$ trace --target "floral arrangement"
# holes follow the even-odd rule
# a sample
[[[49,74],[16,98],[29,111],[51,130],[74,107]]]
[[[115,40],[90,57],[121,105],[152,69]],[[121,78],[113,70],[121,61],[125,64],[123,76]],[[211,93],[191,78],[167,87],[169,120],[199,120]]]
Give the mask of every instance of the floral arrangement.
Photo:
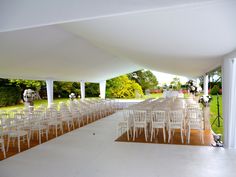
[[[188,87],[188,89],[191,94],[196,95],[200,92],[201,92],[202,88],[198,85],[192,80],[189,80],[186,84]]]
[[[204,107],[210,106],[209,105],[210,101],[211,103],[212,97],[208,95],[204,95],[200,97],[199,102],[200,103],[202,103]]]
[[[72,100],[76,99],[76,97],[75,93],[71,93],[69,96],[70,100],[74,101]]]
[[[26,89],[25,91],[24,89],[23,98],[26,103],[29,103],[29,105],[33,105],[33,101],[35,100],[36,96],[36,92],[34,90],[30,89]]]

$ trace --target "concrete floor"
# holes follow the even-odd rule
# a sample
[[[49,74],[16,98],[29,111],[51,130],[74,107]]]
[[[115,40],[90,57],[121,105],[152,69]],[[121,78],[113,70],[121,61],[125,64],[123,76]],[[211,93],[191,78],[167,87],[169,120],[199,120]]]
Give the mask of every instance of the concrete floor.
[[[116,126],[119,120],[120,113],[117,113],[108,117],[95,122],[84,127],[73,131],[43,144],[9,158],[0,162],[0,177],[89,177],[223,177],[236,177],[236,150],[226,150],[222,148],[215,148],[203,146],[189,146],[177,145],[155,144],[131,143],[115,142],[116,136]]]

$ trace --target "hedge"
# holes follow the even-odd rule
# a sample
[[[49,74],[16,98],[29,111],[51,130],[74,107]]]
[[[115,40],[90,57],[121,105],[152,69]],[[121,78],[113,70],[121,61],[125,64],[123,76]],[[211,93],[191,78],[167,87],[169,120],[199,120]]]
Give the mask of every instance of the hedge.
[[[0,107],[15,105],[19,103],[21,99],[21,91],[19,87],[15,86],[8,85],[10,86],[1,86],[0,89]]]

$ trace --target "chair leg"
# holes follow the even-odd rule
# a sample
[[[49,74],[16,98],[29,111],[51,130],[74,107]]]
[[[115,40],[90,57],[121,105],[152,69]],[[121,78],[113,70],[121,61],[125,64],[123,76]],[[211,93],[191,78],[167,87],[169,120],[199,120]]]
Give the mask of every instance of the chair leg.
[[[202,130],[201,133],[202,137],[201,135],[202,139],[202,144],[204,144],[204,130]]]
[[[42,132],[41,131],[43,130],[39,129],[38,134],[39,144],[41,144],[41,134]]]
[[[62,124],[60,125],[61,129],[61,133],[63,134],[63,125]]]
[[[135,141],[135,137],[136,127],[134,127],[133,132],[133,141]]]
[[[171,135],[171,129],[169,127],[168,139],[168,143],[170,143]]]
[[[4,141],[2,143],[2,149],[4,157],[5,158],[6,158],[6,154],[5,150]]]
[[[165,127],[163,127],[163,132],[164,144],[166,142],[166,138]]]
[[[70,125],[69,120],[67,124],[68,130],[69,132],[70,130]]]
[[[181,133],[181,137],[182,145],[184,143],[183,136],[183,132],[182,128],[180,129]]]
[[[153,127],[151,130],[151,137],[150,141],[152,142],[153,134]]]
[[[191,130],[192,129],[188,128],[188,145],[190,142]]]
[[[48,132],[49,132],[47,128],[46,131],[46,138],[48,142]]]
[[[20,152],[20,137],[17,138],[18,144],[18,152]]]
[[[147,131],[145,126],[144,130],[145,136],[145,140],[147,143]]]
[[[127,128],[127,138],[129,142],[129,128]]]
[[[28,135],[26,135],[27,140],[28,148],[30,148],[30,140]]]
[[[10,136],[8,136],[7,147],[7,153],[9,149],[10,140]]]
[[[58,136],[57,129],[58,129],[58,125],[55,126],[56,138]]]

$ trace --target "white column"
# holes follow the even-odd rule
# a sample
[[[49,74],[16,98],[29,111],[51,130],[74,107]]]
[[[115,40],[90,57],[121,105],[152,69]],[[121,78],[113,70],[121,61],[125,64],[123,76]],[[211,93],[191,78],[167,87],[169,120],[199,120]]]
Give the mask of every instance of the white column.
[[[232,59],[225,59],[223,63],[223,69],[222,67],[223,75],[222,81],[223,99],[223,108],[224,128],[224,146],[225,148],[229,148],[236,149],[236,58]]]
[[[83,81],[81,81],[80,84],[81,98],[82,99],[86,98],[85,97],[85,82]]]
[[[53,80],[46,80],[46,81],[47,94],[48,106],[52,103],[53,103]]]
[[[204,89],[204,95],[208,95],[208,77],[207,73],[204,77],[204,87],[203,85]]]
[[[106,95],[106,80],[102,81],[99,83],[100,93],[100,98],[105,99]]]

